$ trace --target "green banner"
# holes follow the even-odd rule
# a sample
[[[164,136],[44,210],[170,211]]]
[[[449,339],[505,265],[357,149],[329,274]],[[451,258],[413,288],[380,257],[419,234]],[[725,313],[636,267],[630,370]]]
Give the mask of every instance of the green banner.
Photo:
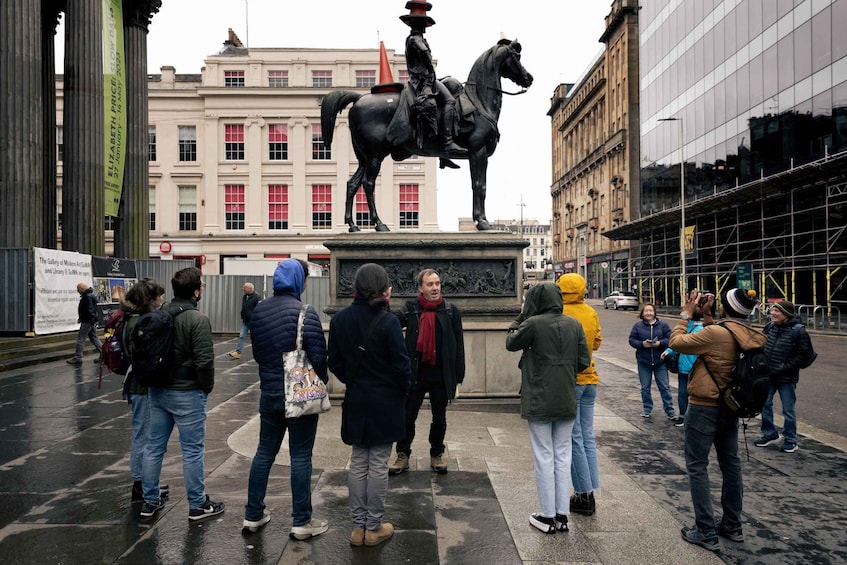
[[[102,44],[104,81],[105,141],[105,215],[117,217],[122,188],[126,148],[126,103],[124,46],[122,0],[102,0],[103,17]]]

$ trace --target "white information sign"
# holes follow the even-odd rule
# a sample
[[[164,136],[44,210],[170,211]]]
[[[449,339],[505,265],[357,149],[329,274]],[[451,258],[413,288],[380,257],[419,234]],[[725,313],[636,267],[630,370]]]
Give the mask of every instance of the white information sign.
[[[91,256],[78,253],[33,247],[35,288],[34,321],[34,333],[39,334],[47,334],[79,330],[78,315],[78,305],[80,297],[76,289],[77,283],[84,282],[92,286]]]

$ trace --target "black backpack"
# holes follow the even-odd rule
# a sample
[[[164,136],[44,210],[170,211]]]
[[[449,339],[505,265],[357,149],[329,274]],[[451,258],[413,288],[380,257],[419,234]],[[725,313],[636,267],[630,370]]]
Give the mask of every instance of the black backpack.
[[[767,358],[763,347],[742,351],[739,346],[739,352],[728,383],[725,387],[721,388],[705,361],[702,357],[705,368],[720,391],[719,407],[741,418],[752,418],[760,414],[768,396],[769,390],[769,375]],[[718,324],[732,334],[735,340],[734,334],[725,326]]]
[[[131,334],[132,354],[132,374],[141,386],[163,388],[170,383],[175,363],[173,350],[174,328],[174,318],[183,312],[195,309],[191,306],[177,306],[169,305],[145,314],[140,317]]]

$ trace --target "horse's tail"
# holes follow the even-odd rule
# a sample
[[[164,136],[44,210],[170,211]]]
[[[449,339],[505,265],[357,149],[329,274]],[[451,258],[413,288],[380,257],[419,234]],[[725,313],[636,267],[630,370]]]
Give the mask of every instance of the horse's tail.
[[[336,116],[348,105],[358,100],[362,95],[356,92],[336,90],[331,92],[322,99],[321,106],[321,128],[324,146],[329,150],[333,139]]]

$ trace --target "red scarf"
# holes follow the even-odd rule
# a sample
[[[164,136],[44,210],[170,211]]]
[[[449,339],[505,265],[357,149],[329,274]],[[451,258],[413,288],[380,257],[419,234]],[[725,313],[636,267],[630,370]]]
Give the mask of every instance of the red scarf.
[[[430,366],[436,366],[436,339],[435,330],[436,316],[435,312],[438,307],[443,301],[443,297],[439,296],[438,300],[435,302],[427,300],[421,293],[418,297],[419,306],[423,309],[420,317],[416,350],[421,353],[420,359],[423,364]]]

